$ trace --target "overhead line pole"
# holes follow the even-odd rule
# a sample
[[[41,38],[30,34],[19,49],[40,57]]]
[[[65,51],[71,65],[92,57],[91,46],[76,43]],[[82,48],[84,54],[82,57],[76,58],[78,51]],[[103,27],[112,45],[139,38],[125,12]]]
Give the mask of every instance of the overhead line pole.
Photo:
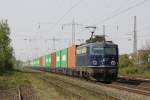
[[[103,25],[103,34],[105,37],[105,25]]]
[[[135,60],[137,64],[138,62],[138,57],[137,44],[137,18],[138,17],[134,16],[134,29],[133,42],[133,52],[135,55]]]
[[[75,45],[75,22],[73,18],[72,25],[72,45]]]
[[[53,49],[55,52],[55,41],[56,41],[55,37],[53,37]]]
[[[104,38],[105,38],[105,34],[106,28],[105,30],[105,25],[103,25],[103,34]],[[105,43],[105,39],[104,40]]]
[[[73,18],[72,23],[67,24],[63,24],[62,27],[63,30],[63,26],[68,25],[70,26],[71,24],[72,30],[72,45],[75,45],[76,40],[75,42],[76,37],[75,34],[76,34],[75,30],[76,32],[76,27],[74,26],[79,25],[84,26],[81,24],[76,23],[74,19]]]

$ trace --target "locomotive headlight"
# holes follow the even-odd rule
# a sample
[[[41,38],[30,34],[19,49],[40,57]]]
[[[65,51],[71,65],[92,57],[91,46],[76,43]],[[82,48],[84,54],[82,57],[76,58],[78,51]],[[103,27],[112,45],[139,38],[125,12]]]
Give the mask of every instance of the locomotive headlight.
[[[97,65],[97,61],[95,60],[94,59],[92,63],[94,64],[92,65]]]
[[[104,58],[103,57],[102,62],[107,62],[108,60],[108,58]]]
[[[104,57],[102,61],[105,62],[106,60]]]
[[[111,65],[116,65],[116,62],[115,61],[111,61]]]

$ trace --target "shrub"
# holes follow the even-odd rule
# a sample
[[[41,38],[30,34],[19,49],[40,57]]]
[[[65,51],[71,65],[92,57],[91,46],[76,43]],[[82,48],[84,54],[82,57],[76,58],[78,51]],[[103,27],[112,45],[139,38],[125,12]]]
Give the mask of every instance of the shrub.
[[[131,66],[133,63],[129,58],[127,54],[123,54],[125,55],[121,55],[119,58],[119,66],[120,68],[124,67],[128,67],[130,63]]]

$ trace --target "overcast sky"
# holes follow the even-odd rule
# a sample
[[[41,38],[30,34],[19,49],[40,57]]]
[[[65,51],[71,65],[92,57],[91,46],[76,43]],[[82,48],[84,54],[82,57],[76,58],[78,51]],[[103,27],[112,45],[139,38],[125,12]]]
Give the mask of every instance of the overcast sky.
[[[14,49],[14,53],[17,58],[23,60],[32,59],[39,56],[50,53],[52,50],[52,38],[55,37],[62,40],[56,41],[56,49],[61,49],[69,46],[69,41],[71,38],[71,26],[66,26],[61,29],[62,24],[67,24],[71,23],[74,18],[76,23],[86,25],[97,25],[98,27],[95,34],[102,35],[102,25],[105,24],[106,26],[106,35],[114,42],[119,45],[120,54],[127,53],[131,53],[133,47],[133,18],[136,14],[137,18],[138,42],[138,49],[142,48],[146,41],[150,40],[150,0],[0,0],[0,19],[8,19],[8,23],[11,29],[11,33],[12,45]],[[89,32],[81,26],[76,26],[76,39],[86,39],[90,37]],[[132,39],[131,42],[127,39]],[[127,35],[130,33],[132,35]],[[39,26],[40,23],[40,28]]]

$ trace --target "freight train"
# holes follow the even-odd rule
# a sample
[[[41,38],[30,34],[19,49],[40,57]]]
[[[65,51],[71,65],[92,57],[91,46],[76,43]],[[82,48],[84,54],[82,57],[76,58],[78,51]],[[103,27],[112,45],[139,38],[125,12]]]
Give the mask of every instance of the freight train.
[[[67,75],[80,77],[84,78],[93,79],[99,81],[111,82],[115,80],[116,80],[118,73],[118,45],[113,43],[114,42],[106,41],[98,41],[93,42],[89,42],[81,45],[74,45],[70,47],[60,50],[55,51],[49,54],[33,60],[31,61],[30,62],[30,66],[35,69],[56,73],[59,73]]]

